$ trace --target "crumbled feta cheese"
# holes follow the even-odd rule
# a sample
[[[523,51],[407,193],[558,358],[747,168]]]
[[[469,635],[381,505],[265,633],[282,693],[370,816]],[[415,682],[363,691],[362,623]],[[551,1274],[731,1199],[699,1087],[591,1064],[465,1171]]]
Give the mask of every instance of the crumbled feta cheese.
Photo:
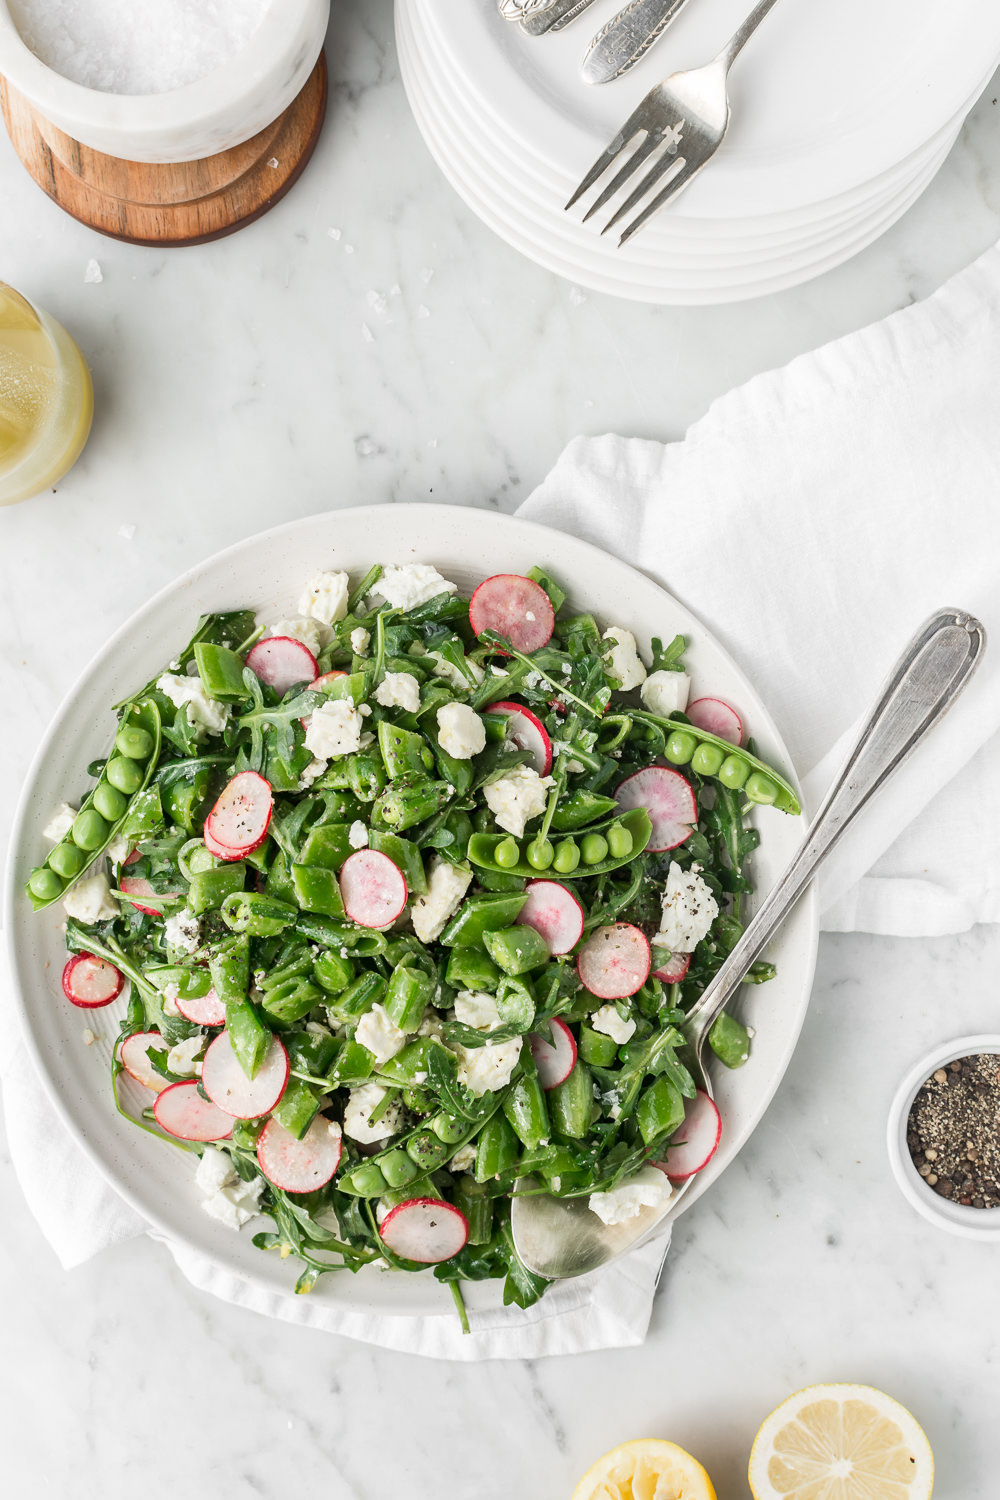
[[[477,685],[484,680],[485,674],[479,664],[466,658],[466,665],[473,681],[450,660],[440,652],[430,651],[426,653],[428,659],[434,662],[433,675],[445,681],[456,691],[466,693],[470,691],[473,684]]]
[[[161,999],[163,1014],[172,1018],[180,1018],[181,1014],[176,1003],[180,992],[177,983],[168,983],[162,992]]]
[[[417,1029],[417,1036],[429,1036],[441,1041],[443,1035],[443,1024],[439,1015],[429,1008]]]
[[[86,925],[105,921],[117,916],[119,908],[111,896],[109,882],[103,872],[79,880],[68,892],[63,901],[63,906],[68,916]]]
[[[420,685],[418,680],[413,674],[406,672],[389,672],[375,690],[374,696],[377,703],[386,708],[399,707],[410,713],[416,713],[420,704]]]
[[[195,1174],[195,1184],[204,1195],[212,1194],[235,1180],[237,1176],[228,1153],[220,1149],[207,1146],[201,1156]]]
[[[201,1065],[198,1059],[205,1046],[206,1038],[200,1034],[175,1044],[167,1053],[167,1065],[169,1071],[184,1077],[193,1076],[201,1072]]]
[[[315,620],[326,626],[330,626],[345,617],[347,613],[349,589],[348,573],[341,571],[319,571],[307,584],[297,606],[299,614]]]
[[[547,677],[539,671],[532,669],[526,675],[524,681],[525,687],[530,690],[536,691],[549,686],[549,681]]]
[[[635,636],[623,627],[612,625],[605,631],[602,639],[613,643],[611,648],[605,655],[608,673],[618,680],[619,687],[623,691],[634,689],[642,684],[646,678],[646,670],[638,655]]]
[[[360,656],[365,654],[370,643],[371,637],[369,631],[363,627],[358,626],[350,633],[350,642],[352,649],[355,654]]]
[[[481,718],[471,707],[464,703],[450,702],[437,709],[440,748],[447,754],[457,759],[467,760],[478,754],[485,748],[486,740],[485,727]]]
[[[650,674],[641,686],[640,695],[643,703],[650,712],[665,717],[677,712],[682,712],[686,709],[690,688],[690,679],[686,673],[666,670],[659,670]]]
[[[308,790],[318,778],[324,774],[329,763],[325,760],[315,758],[306,765],[300,775],[299,784],[299,790]]]
[[[97,1038],[94,1032],[89,1028],[85,1028],[81,1034],[84,1045],[89,1046],[93,1045]]]
[[[608,1036],[619,1044],[624,1044],[631,1038],[637,1028],[633,1019],[621,1019],[614,1004],[606,1004],[589,1017],[589,1023],[592,1029]]]
[[[459,1148],[448,1164],[448,1169],[455,1173],[472,1171],[475,1164],[477,1153],[476,1145],[471,1142]]]
[[[414,932],[421,941],[427,943],[437,939],[448,920],[456,911],[472,880],[472,869],[465,864],[455,866],[437,857],[432,862],[427,878],[427,889],[412,905],[411,913]]]
[[[117,867],[124,863],[131,851],[131,841],[119,834],[111,840],[107,847],[106,852],[107,857],[113,866]]]
[[[233,1171],[228,1181],[204,1200],[201,1206],[205,1212],[236,1231],[259,1213],[259,1201],[264,1185],[263,1179],[259,1176],[246,1183]]]
[[[458,1081],[478,1096],[488,1092],[494,1092],[506,1086],[519,1058],[523,1038],[519,1037],[510,1041],[468,1049],[459,1045],[452,1048],[458,1059]]]
[[[690,953],[708,933],[719,909],[711,890],[699,873],[701,866],[695,865],[685,871],[673,860],[669,868],[667,883],[662,896],[662,912],[660,930],[653,939],[655,945],[669,948],[672,953]]]
[[[460,991],[456,994],[454,1002],[455,1019],[461,1023],[477,1029],[489,1030],[500,1024],[501,1020],[494,997],[487,993]]]
[[[176,708],[180,709],[187,705],[187,715],[197,740],[202,740],[207,735],[217,735],[223,732],[231,713],[230,706],[216,701],[208,696],[199,677],[166,673],[157,680],[156,686]]]
[[[521,765],[514,768],[499,779],[489,783],[483,789],[484,797],[499,826],[516,837],[521,837],[528,821],[544,812],[546,805],[548,788],[552,785],[552,777],[540,777],[533,768]]]
[[[355,1040],[375,1057],[377,1066],[383,1064],[400,1051],[407,1041],[407,1034],[395,1026],[381,1004],[376,1003],[370,1011],[361,1016],[355,1032]]]
[[[164,924],[164,939],[168,947],[191,955],[198,949],[201,939],[201,925],[197,916],[187,909],[183,909],[174,915],[167,918]]]
[[[673,1195],[673,1189],[665,1173],[652,1166],[644,1166],[632,1177],[608,1192],[595,1192],[589,1196],[589,1207],[607,1226],[623,1223],[638,1215],[643,1207],[658,1208],[665,1205]]]
[[[317,656],[322,648],[325,632],[318,620],[299,618],[278,621],[266,628],[264,632],[264,638],[277,637],[288,638],[301,642],[313,655]]]
[[[386,565],[378,582],[373,590],[392,607],[407,610],[426,602],[444,592],[454,595],[457,591],[457,585],[446,580],[432,565],[420,564]]]
[[[509,676],[509,672],[505,669],[495,664],[490,664],[490,672],[494,677],[503,678]]]
[[[42,832],[44,838],[54,843],[61,841],[70,830],[76,817],[77,810],[65,802],[61,802],[56,808]]]
[[[394,1098],[376,1123],[371,1123],[371,1115],[382,1102],[387,1090],[379,1084],[372,1083],[350,1090],[344,1116],[344,1133],[361,1144],[373,1144],[394,1134],[401,1126],[403,1119],[403,1110],[398,1098]]]
[[[352,848],[356,850],[367,847],[369,843],[369,833],[365,824],[360,820],[356,820],[351,824],[348,835],[348,840]]]
[[[305,745],[317,759],[339,758],[354,753],[360,748],[363,728],[363,719],[350,699],[328,699],[318,705],[311,715],[305,736]]]

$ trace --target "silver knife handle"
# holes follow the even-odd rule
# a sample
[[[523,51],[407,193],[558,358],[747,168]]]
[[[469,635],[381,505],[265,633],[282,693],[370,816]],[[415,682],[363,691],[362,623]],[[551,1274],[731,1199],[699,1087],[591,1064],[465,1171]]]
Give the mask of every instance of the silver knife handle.
[[[595,35],[582,64],[582,76],[587,83],[601,83],[613,80],[640,60],[684,7],[686,0],[631,0]]]
[[[596,0],[555,0],[554,4],[539,15],[535,15],[522,19],[520,23],[521,29],[531,36],[540,36],[552,31],[560,31],[570,24],[586,11]]]

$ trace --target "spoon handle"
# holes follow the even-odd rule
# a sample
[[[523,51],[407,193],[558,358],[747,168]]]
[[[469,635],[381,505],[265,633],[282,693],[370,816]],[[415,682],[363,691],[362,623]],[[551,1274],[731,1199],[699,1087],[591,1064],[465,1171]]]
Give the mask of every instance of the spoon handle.
[[[684,1028],[692,1042],[699,1062],[707,1033],[819,867],[857,815],[903,763],[960,694],[981,659],[986,639],[981,622],[964,612],[943,609],[931,617],[915,635],[889,677],[846,762],[815,817],[804,842],[783,875],[769,891],[739,941],[684,1022]]]

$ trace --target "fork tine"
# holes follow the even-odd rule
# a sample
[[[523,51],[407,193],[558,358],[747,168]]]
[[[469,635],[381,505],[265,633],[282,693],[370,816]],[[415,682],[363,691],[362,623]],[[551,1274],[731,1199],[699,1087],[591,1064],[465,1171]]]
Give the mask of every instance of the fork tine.
[[[626,227],[619,239],[619,249],[623,246],[663,207],[680,192],[700,169],[704,162],[694,163],[685,163],[681,170],[667,185],[642,211],[631,224]]]
[[[662,142],[662,135],[650,132],[643,143],[633,152],[624,165],[615,175],[609,184],[594,201],[584,216],[582,222],[586,222],[609,201],[632,175],[641,167],[643,162],[651,155]]]
[[[645,120],[645,108],[648,101],[644,99],[588,171],[564,207],[564,211],[570,209],[586,191],[590,189],[610,166],[625,147],[642,130],[648,129]]]
[[[668,153],[653,165],[636,188],[622,204],[604,227],[602,234],[607,232],[616,222],[638,205],[647,194],[663,177],[675,167],[679,166],[682,173],[685,165],[685,159],[680,153],[673,155]]]

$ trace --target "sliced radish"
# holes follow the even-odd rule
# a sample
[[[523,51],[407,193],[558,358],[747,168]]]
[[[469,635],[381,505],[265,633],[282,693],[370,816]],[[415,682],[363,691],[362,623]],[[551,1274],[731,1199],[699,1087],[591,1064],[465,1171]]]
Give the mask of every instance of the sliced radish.
[[[569,953],[582,937],[585,918],[584,909],[575,895],[565,886],[558,882],[549,880],[532,880],[526,887],[526,900],[516,919],[517,924],[530,926],[544,938],[552,955]]]
[[[353,921],[364,927],[378,929],[388,926],[402,913],[408,898],[407,882],[401,870],[387,855],[370,849],[361,849],[349,856],[342,866],[339,875],[339,883],[346,915]]]
[[[559,1017],[549,1021],[553,1041],[548,1041],[541,1034],[531,1033],[529,1039],[530,1050],[536,1065],[539,1081],[544,1090],[549,1090],[564,1082],[574,1067],[577,1056],[577,1045],[569,1028]]]
[[[245,664],[256,674],[259,679],[272,687],[279,697],[283,697],[290,687],[296,684],[310,684],[316,680],[318,668],[316,658],[303,643],[292,638],[281,636],[271,636],[263,639],[251,648],[245,659]]]
[[[649,975],[651,963],[650,945],[641,930],[630,924],[621,923],[598,928],[592,933],[576,958],[580,980],[592,994],[604,999],[626,998],[639,990]]]
[[[273,794],[269,783],[255,771],[243,771],[233,777],[222,792],[205,821],[203,837],[207,848],[220,859],[237,860],[253,852],[266,838],[273,807]]]
[[[169,1082],[154,1070],[147,1056],[148,1049],[165,1050],[166,1045],[160,1033],[156,1031],[133,1033],[122,1043],[119,1056],[124,1069],[136,1082],[153,1091],[158,1092],[165,1090]]]
[[[226,1024],[226,1013],[224,1005],[212,988],[204,995],[196,998],[188,998],[178,995],[175,1000],[176,1008],[184,1018],[197,1026],[212,1027]]]
[[[540,585],[522,575],[498,574],[484,581],[473,593],[469,608],[470,623],[478,636],[488,629],[508,639],[514,648],[523,652],[530,652],[542,648],[551,637],[554,627],[554,613],[550,599]]]
[[[248,1079],[231,1045],[228,1032],[224,1031],[211,1042],[204,1056],[201,1079],[205,1091],[217,1106],[231,1116],[243,1119],[259,1118],[272,1110],[284,1094],[289,1075],[289,1057],[278,1037],[273,1037],[269,1049],[253,1079]]]
[[[158,1124],[171,1135],[182,1140],[209,1142],[226,1139],[232,1134],[233,1118],[202,1097],[199,1092],[197,1080],[192,1079],[166,1086],[159,1095],[153,1107],[153,1112]]]
[[[698,816],[696,795],[689,782],[678,772],[667,767],[649,766],[633,774],[621,782],[614,795],[623,811],[641,807],[649,814],[652,824],[652,833],[647,849],[652,852],[662,852],[680,846],[690,835]]]
[[[313,1121],[301,1140],[297,1139],[275,1118],[269,1120],[258,1139],[257,1158],[263,1174],[279,1188],[289,1192],[306,1193],[322,1187],[333,1177],[339,1165],[342,1152],[342,1133],[340,1125],[320,1114]]]
[[[116,967],[105,961],[85,953],[69,957],[62,974],[62,988],[67,999],[76,1006],[82,1008],[100,1008],[112,1002],[120,994],[124,984],[124,976]]]
[[[532,768],[540,775],[546,775],[551,771],[553,759],[552,742],[542,722],[525,705],[505,701],[491,704],[486,712],[493,714],[503,714],[507,717],[506,736],[518,749],[530,751],[532,755]]]
[[[135,876],[128,876],[123,873],[119,879],[119,887],[130,899],[133,906],[142,913],[154,916],[162,916],[162,906],[151,904],[157,897],[166,900],[175,898],[178,893],[157,893],[146,878]],[[136,848],[129,855],[122,865],[122,872],[142,857]],[[141,901],[135,897],[144,897],[145,903]]]
[[[714,1155],[721,1139],[722,1127],[721,1117],[713,1100],[703,1090],[698,1090],[695,1099],[686,1101],[686,1118],[667,1144],[668,1155],[663,1162],[657,1163],[673,1181],[685,1181],[705,1167]]]
[[[654,970],[654,977],[665,983],[679,983],[686,977],[691,961],[691,955],[687,953],[670,954],[667,961]]]
[[[468,1239],[469,1225],[464,1214],[447,1202],[431,1198],[415,1198],[399,1204],[388,1213],[380,1228],[381,1237],[390,1250],[403,1258],[422,1263],[435,1263],[449,1259],[463,1248]]]
[[[743,725],[739,716],[733,708],[722,700],[705,696],[690,704],[686,710],[687,716],[696,727],[738,746],[743,742]]]

